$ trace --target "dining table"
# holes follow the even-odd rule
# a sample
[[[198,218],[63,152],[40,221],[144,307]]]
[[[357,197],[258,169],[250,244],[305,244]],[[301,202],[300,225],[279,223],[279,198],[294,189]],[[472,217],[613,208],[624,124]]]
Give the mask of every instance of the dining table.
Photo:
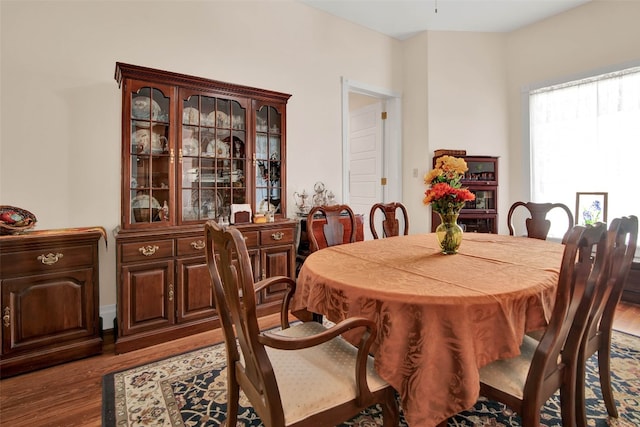
[[[517,356],[525,333],[546,327],[552,311],[564,246],[560,243],[524,237],[476,233],[465,233],[458,253],[453,255],[441,254],[435,233],[428,233],[369,240],[324,248],[309,255],[300,270],[295,293],[291,303],[291,312],[301,314],[317,313],[336,323],[349,317],[360,316],[373,320],[377,327],[375,341],[371,348],[378,374],[398,392],[406,421],[410,427],[437,426],[459,412],[472,408],[479,398],[479,368],[493,361]],[[363,331],[353,330],[343,335],[350,342],[357,343]]]

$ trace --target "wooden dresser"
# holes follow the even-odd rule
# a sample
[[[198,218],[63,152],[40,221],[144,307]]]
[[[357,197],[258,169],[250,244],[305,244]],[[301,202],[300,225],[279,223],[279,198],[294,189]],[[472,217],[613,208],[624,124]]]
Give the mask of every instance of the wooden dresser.
[[[115,353],[122,353],[219,327],[219,320],[205,257],[204,227],[170,227],[152,232],[116,231],[118,286],[118,309],[116,329]],[[298,222],[293,220],[280,220],[272,223],[235,225],[244,236],[256,281],[276,275],[295,276],[295,244]],[[279,289],[272,287],[258,295],[257,306],[258,316],[276,312],[280,307],[282,296],[286,290],[284,286]]]
[[[2,316],[2,336],[0,368],[0,377],[6,377],[97,354],[102,353],[102,342],[99,312],[99,275],[98,242],[104,235],[104,230],[98,227],[85,229],[36,231],[21,235],[0,236],[0,289]]]

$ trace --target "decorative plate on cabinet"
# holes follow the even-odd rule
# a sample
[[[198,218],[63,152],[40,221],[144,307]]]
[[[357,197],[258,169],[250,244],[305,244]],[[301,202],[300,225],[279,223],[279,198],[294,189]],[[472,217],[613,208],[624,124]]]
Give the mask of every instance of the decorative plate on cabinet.
[[[145,96],[139,96],[132,99],[132,113],[133,117],[141,119],[150,119],[149,115],[151,110],[151,119],[156,120],[161,112],[161,108],[157,102]]]
[[[200,114],[198,110],[198,109],[192,107],[188,107],[183,110],[183,124],[196,125],[200,124]]]
[[[183,139],[182,144],[183,155],[190,156],[194,156],[198,155],[198,140],[194,138],[187,138]]]
[[[217,139],[214,141],[209,142],[206,148],[206,154],[213,156],[214,155],[220,158],[230,158],[230,149],[229,144],[223,141]]]

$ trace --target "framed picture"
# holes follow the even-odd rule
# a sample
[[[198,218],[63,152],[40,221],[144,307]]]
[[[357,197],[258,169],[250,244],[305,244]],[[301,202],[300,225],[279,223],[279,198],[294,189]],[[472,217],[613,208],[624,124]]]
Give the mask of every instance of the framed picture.
[[[576,192],[576,202],[575,221],[576,225],[586,225],[598,222],[607,222],[607,199],[608,193],[604,192]]]

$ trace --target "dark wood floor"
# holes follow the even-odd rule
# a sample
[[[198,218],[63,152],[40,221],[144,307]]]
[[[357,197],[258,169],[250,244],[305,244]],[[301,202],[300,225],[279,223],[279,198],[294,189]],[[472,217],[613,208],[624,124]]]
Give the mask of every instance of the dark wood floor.
[[[23,426],[101,426],[102,380],[103,375],[222,341],[220,330],[215,330],[144,349],[118,355],[114,355],[112,342],[105,345],[104,353],[101,355],[5,379],[0,381],[0,424],[4,426],[18,427]],[[615,329],[640,336],[640,305],[620,304],[616,313]],[[261,319],[262,327],[269,327],[278,323],[278,317],[274,315]]]

